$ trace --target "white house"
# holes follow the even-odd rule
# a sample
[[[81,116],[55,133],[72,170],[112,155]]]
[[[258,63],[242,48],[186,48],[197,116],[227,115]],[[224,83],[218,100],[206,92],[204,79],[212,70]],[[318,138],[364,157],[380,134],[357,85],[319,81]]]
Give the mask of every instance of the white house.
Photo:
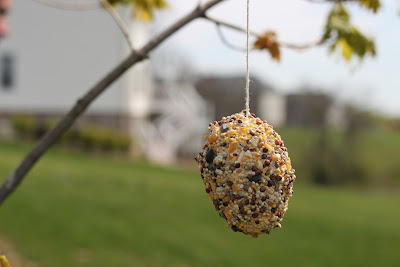
[[[0,119],[2,118],[4,130],[4,118],[14,113],[31,113],[40,116],[65,114],[84,93],[129,54],[129,48],[120,30],[108,13],[102,8],[90,10],[65,10],[43,5],[33,1],[15,1],[9,17],[12,34],[0,42]],[[83,118],[112,125],[130,133],[140,141],[135,144],[143,145],[148,144],[147,139],[155,134],[143,131],[155,131],[156,127],[149,127],[149,118],[155,106],[153,97],[154,89],[148,61],[137,65],[129,70],[92,104]],[[134,46],[140,47],[148,40],[149,25],[138,22],[128,23]],[[125,8],[118,11],[126,22],[131,22],[131,9]],[[188,101],[193,105],[204,105],[196,96],[192,95],[193,100]],[[169,137],[164,136],[161,140],[170,141]],[[174,143],[171,149],[175,149],[179,146]],[[171,113],[171,108],[162,111]],[[179,104],[170,106],[177,108]],[[164,101],[172,100],[165,97]],[[201,117],[206,114],[196,114]],[[201,108],[195,111],[202,112]],[[170,134],[164,131],[165,135]]]
[[[259,117],[264,119],[268,121],[268,123],[275,127],[279,127],[285,125],[286,121],[286,100],[285,96],[273,90],[269,90],[267,91],[263,91],[260,95],[256,100],[258,105],[258,113]]]

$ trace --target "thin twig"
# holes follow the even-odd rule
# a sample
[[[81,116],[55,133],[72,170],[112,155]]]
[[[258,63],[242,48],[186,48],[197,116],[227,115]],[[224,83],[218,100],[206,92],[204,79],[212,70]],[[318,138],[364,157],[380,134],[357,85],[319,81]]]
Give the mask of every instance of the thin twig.
[[[210,0],[207,3],[200,5],[195,9],[149,41],[141,50],[137,51],[133,50],[130,55],[112,70],[86,93],[83,97],[79,99],[67,114],[63,116],[53,129],[46,133],[44,137],[38,141],[31,151],[26,156],[0,187],[0,205],[4,202],[7,197],[17,188],[34,165],[43,155],[57,140],[60,136],[68,130],[75,121],[88,107],[91,103],[128,69],[137,63],[147,58],[148,54],[165,40],[190,22],[200,17],[204,17],[207,10],[225,0]]]
[[[237,45],[230,43],[226,38],[222,31],[221,26],[220,24],[216,23],[216,27],[218,35],[223,44],[227,46],[229,48],[236,51],[242,52],[246,52],[247,50],[246,48],[237,46]]]
[[[299,50],[303,50],[311,48],[318,45],[322,43],[322,38],[319,38],[315,40],[308,43],[302,44],[295,44],[287,42],[282,41],[278,41],[278,42],[282,47]],[[203,17],[210,21],[215,23],[217,25],[224,26],[228,28],[233,29],[240,32],[246,33],[246,28],[241,27],[219,19],[207,15]],[[253,30],[249,30],[249,33],[254,36],[260,39],[261,35],[261,34]]]
[[[305,50],[319,45],[322,44],[323,41],[322,38],[318,38],[313,41],[303,44],[294,44],[286,42],[281,41],[277,42],[283,47],[298,50]]]
[[[224,26],[231,29],[245,33],[247,32],[245,28],[230,23],[216,18],[208,15],[207,14],[204,18],[215,23],[216,24]],[[249,28],[249,33],[254,36],[258,37],[262,34],[260,34],[257,32],[250,29]]]
[[[132,41],[130,36],[129,31],[125,24],[119,15],[116,11],[107,0],[99,0],[99,1],[112,17],[119,27],[129,45],[130,49],[134,49]]]
[[[87,10],[100,8],[100,6],[97,1],[89,2],[86,3],[82,2],[68,3],[64,1],[56,0],[31,0],[41,4],[42,4],[56,8],[62,9],[73,10]]]

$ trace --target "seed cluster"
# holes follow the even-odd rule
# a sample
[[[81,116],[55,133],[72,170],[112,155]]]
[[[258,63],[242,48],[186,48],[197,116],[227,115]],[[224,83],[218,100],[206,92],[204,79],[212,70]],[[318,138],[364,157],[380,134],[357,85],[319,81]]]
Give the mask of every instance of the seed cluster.
[[[296,178],[287,151],[280,137],[266,121],[262,121],[253,114],[246,117],[246,110],[223,118],[221,121],[210,123],[208,129],[209,134],[205,136],[206,142],[199,155],[195,158],[200,168],[202,178],[207,192],[220,216],[227,220],[228,225],[233,231],[251,235],[256,238],[262,233],[269,233],[272,228],[281,227],[280,223],[287,209],[289,199],[292,195],[293,182]]]

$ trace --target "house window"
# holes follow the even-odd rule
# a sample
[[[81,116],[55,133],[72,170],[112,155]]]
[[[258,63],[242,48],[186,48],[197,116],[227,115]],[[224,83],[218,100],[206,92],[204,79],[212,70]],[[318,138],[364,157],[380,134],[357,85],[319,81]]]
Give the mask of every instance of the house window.
[[[1,69],[0,68],[1,74],[1,78],[0,76],[1,82],[1,87],[5,90],[11,90],[14,84],[14,63],[13,58],[10,54],[6,54],[1,57],[0,61],[0,65]]]

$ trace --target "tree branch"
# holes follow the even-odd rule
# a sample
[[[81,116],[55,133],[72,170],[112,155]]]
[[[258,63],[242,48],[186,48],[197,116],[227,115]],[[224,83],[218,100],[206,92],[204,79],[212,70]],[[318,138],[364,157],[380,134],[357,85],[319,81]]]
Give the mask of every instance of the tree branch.
[[[123,34],[131,50],[134,49],[129,32],[129,31],[125,24],[119,15],[107,0],[98,0],[109,13],[112,17],[116,23],[119,27]]]
[[[63,1],[55,0],[31,0],[48,6],[61,9],[74,10],[83,10],[96,9],[100,7],[100,5],[96,2],[86,3],[80,2],[72,3],[68,3]]]
[[[243,27],[238,26],[227,22],[210,16],[208,15],[207,14],[204,18],[210,21],[215,23],[217,25],[221,25],[234,30],[246,33],[246,29]],[[259,37],[260,35],[259,33],[253,30],[249,29],[250,34],[254,36]]]
[[[170,36],[193,20],[200,17],[204,17],[207,10],[225,0],[210,0],[207,3],[200,5],[195,9],[149,41],[142,49],[137,52],[133,50],[130,55],[111,71],[95,85],[80,99],[76,103],[70,111],[57,123],[55,127],[51,130],[38,142],[17,167],[8,177],[0,188],[0,206],[4,201],[20,184],[26,175],[35,164],[43,155],[57,140],[60,136],[68,130],[75,121],[101,93],[127,70],[138,62],[144,60],[148,54]]]
[[[219,36],[221,41],[229,48],[236,51],[242,52],[246,52],[247,50],[246,48],[242,47],[240,47],[229,42],[225,37],[222,31],[221,26],[220,24],[216,24],[216,27],[218,35]]]
[[[300,50],[304,50],[318,45],[322,43],[322,38],[319,38],[315,40],[308,43],[302,44],[294,44],[287,42],[282,41],[278,41],[279,45],[283,47],[293,49]],[[207,15],[208,16],[204,16],[204,18],[210,21],[215,23],[217,26],[221,26],[221,25],[231,29],[245,33],[246,33],[246,29],[242,27],[229,23],[224,21]],[[253,30],[249,30],[250,34],[260,39],[261,35],[261,34]],[[225,44],[226,42],[223,38],[222,40]]]

